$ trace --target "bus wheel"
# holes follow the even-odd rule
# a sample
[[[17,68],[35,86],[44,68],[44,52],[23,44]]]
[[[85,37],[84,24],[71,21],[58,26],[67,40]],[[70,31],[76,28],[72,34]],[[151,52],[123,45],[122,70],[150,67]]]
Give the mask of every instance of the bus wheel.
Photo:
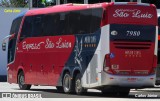
[[[31,87],[31,85],[25,84],[25,82],[24,73],[22,72],[21,71],[18,75],[18,80],[19,88],[22,90],[29,90]]]
[[[73,90],[71,77],[69,73],[66,73],[63,78],[63,91],[66,93],[71,93]]]
[[[85,89],[82,87],[81,80],[81,75],[79,74],[78,73],[75,79],[75,92],[79,95],[84,93],[87,92],[87,89]]]

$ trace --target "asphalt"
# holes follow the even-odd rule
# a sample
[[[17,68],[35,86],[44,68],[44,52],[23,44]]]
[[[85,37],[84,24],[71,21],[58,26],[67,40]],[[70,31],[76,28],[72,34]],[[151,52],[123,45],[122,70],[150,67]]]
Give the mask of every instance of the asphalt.
[[[2,98],[2,93],[10,93],[11,95],[15,94],[14,95],[22,94],[20,95],[27,94],[31,94],[29,95],[36,94],[40,94],[41,96],[41,98],[94,98],[92,99],[97,98],[102,98],[115,100],[116,99],[128,99],[130,101],[132,99],[155,99],[159,101],[160,101],[160,86],[156,86],[153,88],[138,89],[134,90],[136,89],[131,89],[131,90],[128,96],[124,97],[115,95],[106,95],[101,93],[101,91],[94,89],[89,89],[88,92],[83,95],[69,94],[65,94],[56,90],[56,88],[52,86],[32,86],[30,90],[20,90],[17,84],[11,84],[4,82],[2,83],[1,81],[0,86],[0,98]],[[14,98],[18,96],[13,96]],[[19,96],[22,97],[24,96]]]

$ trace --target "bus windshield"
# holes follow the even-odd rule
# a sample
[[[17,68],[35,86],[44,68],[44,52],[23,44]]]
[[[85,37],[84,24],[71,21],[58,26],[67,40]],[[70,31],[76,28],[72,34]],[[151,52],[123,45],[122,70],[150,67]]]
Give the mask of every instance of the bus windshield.
[[[22,17],[18,17],[20,18],[17,18],[13,21],[10,32],[10,35],[15,34],[13,38],[9,40],[8,49],[8,63],[12,62],[14,60],[15,54],[16,42],[19,29],[21,23]]]

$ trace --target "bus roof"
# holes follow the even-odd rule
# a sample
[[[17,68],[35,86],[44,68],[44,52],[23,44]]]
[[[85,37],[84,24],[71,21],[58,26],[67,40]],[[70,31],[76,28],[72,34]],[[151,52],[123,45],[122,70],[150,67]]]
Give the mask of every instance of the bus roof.
[[[51,13],[56,12],[54,13],[59,12],[64,12],[69,11],[80,10],[92,8],[102,8],[103,6],[107,6],[108,3],[104,3],[90,4],[76,4],[70,3],[68,4],[58,5],[45,8],[34,9],[30,10],[26,13],[26,16],[34,15],[43,14]]]
[[[69,11],[80,10],[92,8],[106,8],[107,6],[116,5],[133,5],[148,6],[155,6],[153,5],[144,3],[130,2],[132,3],[128,2],[121,2],[123,3],[117,2],[113,2],[107,3],[109,2],[102,2],[104,3],[89,4],[75,4],[71,3],[59,5],[47,7],[48,8],[42,8],[29,10],[26,14],[26,16],[36,15],[43,14],[53,13],[60,12],[65,12]]]

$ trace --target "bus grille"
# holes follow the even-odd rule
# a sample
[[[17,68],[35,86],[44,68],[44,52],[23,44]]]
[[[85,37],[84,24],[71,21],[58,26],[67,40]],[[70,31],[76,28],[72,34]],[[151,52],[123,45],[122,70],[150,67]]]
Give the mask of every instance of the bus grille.
[[[149,49],[151,45],[151,43],[145,42],[137,43],[139,42],[114,42],[114,44],[115,48],[126,49]]]

